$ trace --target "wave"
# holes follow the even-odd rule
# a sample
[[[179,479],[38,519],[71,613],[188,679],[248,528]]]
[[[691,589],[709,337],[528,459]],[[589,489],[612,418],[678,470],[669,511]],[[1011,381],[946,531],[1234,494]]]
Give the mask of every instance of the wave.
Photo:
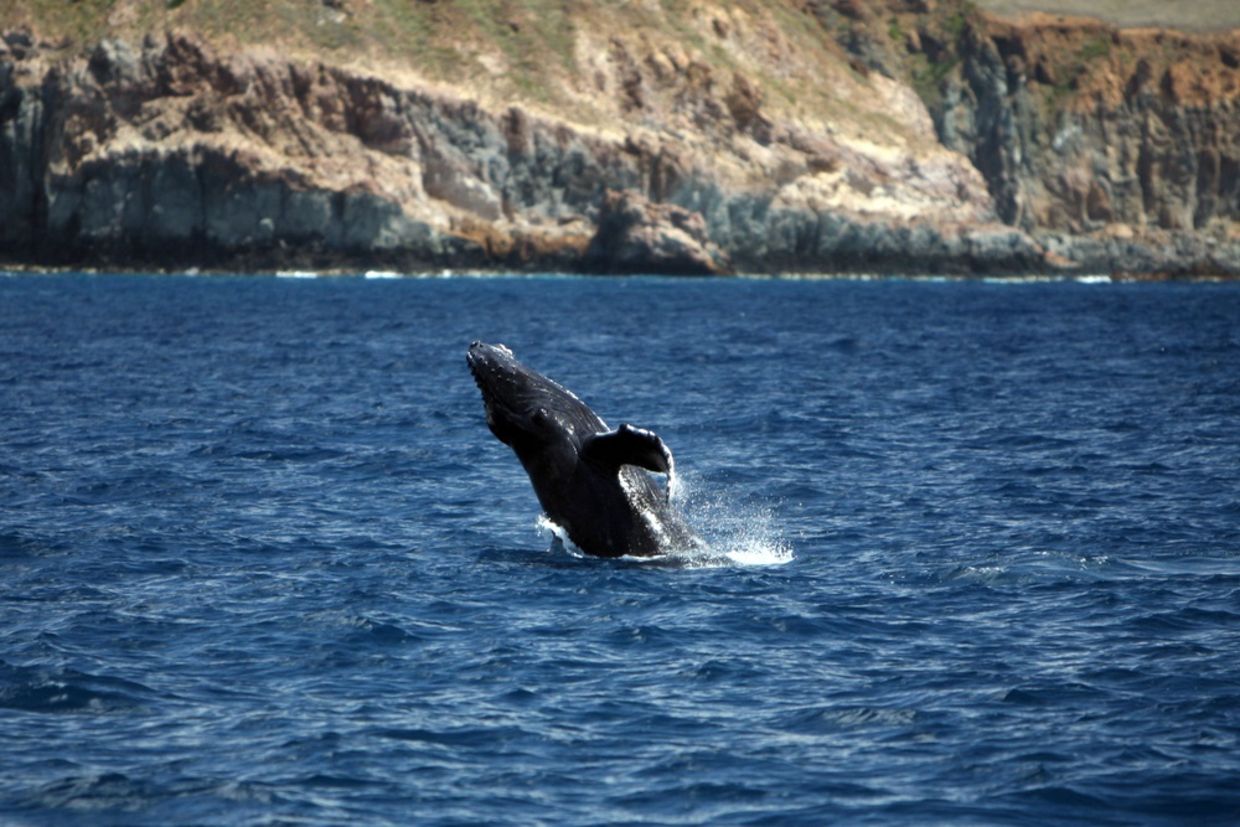
[[[119,678],[91,674],[71,669],[54,670],[17,666],[0,661],[0,708],[43,713],[88,712],[94,713],[138,708],[156,695],[155,691],[140,683]]]

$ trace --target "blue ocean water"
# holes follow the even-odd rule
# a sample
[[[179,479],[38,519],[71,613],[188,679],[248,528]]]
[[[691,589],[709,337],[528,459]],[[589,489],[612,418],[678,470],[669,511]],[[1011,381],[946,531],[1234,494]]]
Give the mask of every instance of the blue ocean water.
[[[1240,824],[1240,286],[530,278],[408,280],[57,276],[6,276],[0,288],[0,824],[1074,824]],[[576,391],[613,425],[626,421],[657,430],[676,453],[683,506],[711,546],[706,557],[608,561],[577,557],[538,525],[538,505],[516,458],[490,435],[463,354],[471,339],[507,342],[523,360]]]

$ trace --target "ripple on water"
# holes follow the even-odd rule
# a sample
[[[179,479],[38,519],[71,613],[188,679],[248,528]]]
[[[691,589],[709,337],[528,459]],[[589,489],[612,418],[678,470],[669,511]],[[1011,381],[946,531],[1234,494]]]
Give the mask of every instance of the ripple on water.
[[[170,700],[141,683],[114,677],[95,675],[70,669],[46,669],[15,666],[0,660],[0,707],[26,712],[45,713],[91,713],[124,712],[140,708],[150,703]]]

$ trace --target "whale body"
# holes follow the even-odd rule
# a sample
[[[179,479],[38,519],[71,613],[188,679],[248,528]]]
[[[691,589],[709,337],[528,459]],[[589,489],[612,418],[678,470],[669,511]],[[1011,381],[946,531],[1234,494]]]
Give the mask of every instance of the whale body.
[[[482,395],[489,430],[514,451],[528,475],[538,499],[547,517],[567,533],[569,540],[585,553],[601,557],[650,556],[698,546],[700,542],[671,503],[668,493],[674,469],[674,459],[666,444],[652,431],[624,423],[612,430],[593,410],[569,390],[518,361],[507,346],[472,342],[466,360]],[[656,485],[649,472],[667,475],[669,484],[665,490]]]

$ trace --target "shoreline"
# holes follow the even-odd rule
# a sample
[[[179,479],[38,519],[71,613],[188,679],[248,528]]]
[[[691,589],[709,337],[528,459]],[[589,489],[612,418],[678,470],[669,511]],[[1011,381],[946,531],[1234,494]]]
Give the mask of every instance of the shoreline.
[[[1074,282],[1080,284],[1240,284],[1240,276],[1224,274],[1188,274],[1079,272],[1069,273],[942,273],[835,271],[815,271],[739,272],[723,274],[605,273],[584,271],[489,268],[431,268],[405,271],[346,268],[279,270],[261,268],[250,270],[204,268],[117,268],[54,266],[1,263],[0,277],[41,276],[92,276],[224,278],[334,279],[379,280],[532,279],[560,278],[567,279],[652,279],[700,281],[817,281],[957,283],[968,282],[991,284],[1049,284]]]
[[[850,63],[828,47],[838,30],[821,19],[797,53],[822,64],[801,79],[806,94],[836,77],[826,108],[790,109],[761,80],[761,65],[736,67],[709,51],[679,56],[680,36],[654,54],[648,41],[620,43],[586,96],[616,119],[603,131],[574,109],[550,113],[516,96],[481,100],[469,83],[442,88],[373,67],[229,48],[190,30],[103,40],[72,56],[31,32],[9,33],[0,46],[0,83],[8,128],[0,138],[0,262],[21,270],[143,272],[405,274],[533,272],[711,275],[1014,278],[1207,281],[1240,278],[1240,224],[1236,223],[1232,91],[1240,88],[1240,44],[1176,39],[1186,58],[1154,61],[1156,44],[1095,28],[1067,31],[932,14],[903,16],[892,6],[898,25],[867,16],[876,40]],[[720,21],[711,38],[793,36],[771,21]],[[909,50],[937,66],[934,89],[907,63]],[[1217,76],[1208,96],[1190,82],[1207,63]],[[1066,67],[1055,56],[1080,46],[1095,57]],[[1060,106],[1075,83],[1074,107]],[[1125,69],[1140,54],[1145,70]]]

